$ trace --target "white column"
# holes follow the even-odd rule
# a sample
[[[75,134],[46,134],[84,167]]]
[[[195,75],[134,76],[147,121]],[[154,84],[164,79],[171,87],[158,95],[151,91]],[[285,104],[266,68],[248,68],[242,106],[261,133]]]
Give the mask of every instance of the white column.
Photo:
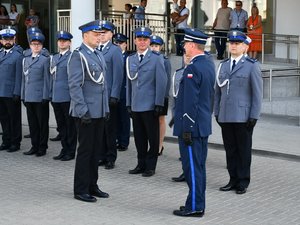
[[[95,20],[95,0],[86,0],[82,1],[76,0],[71,0],[71,33],[73,34],[72,45],[72,49],[74,49],[80,46],[82,42],[82,34],[78,27],[82,25],[91,21]]]

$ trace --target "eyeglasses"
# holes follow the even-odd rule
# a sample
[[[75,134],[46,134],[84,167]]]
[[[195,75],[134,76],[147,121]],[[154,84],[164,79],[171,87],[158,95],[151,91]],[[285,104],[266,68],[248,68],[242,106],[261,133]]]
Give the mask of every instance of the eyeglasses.
[[[29,45],[36,46],[42,46],[42,44],[40,43],[32,43]]]

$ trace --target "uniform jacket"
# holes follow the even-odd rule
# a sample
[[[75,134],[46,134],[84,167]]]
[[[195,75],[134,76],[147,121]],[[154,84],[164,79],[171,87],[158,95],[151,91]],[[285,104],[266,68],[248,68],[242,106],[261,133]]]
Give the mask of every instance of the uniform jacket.
[[[93,52],[83,43],[78,49],[74,50],[70,57],[68,65],[68,81],[71,99],[70,108],[70,115],[74,117],[81,118],[88,112],[91,118],[101,118],[105,117],[108,112],[109,114],[108,102],[108,98],[106,86],[106,79],[103,84],[96,83],[92,80],[88,73],[88,68],[91,73],[95,79],[99,78],[102,72],[105,78],[106,64],[103,55],[96,49],[98,56]],[[79,51],[83,54],[87,61],[89,69],[86,65],[82,60]]]
[[[262,101],[262,78],[261,71],[257,62],[247,57],[243,56],[239,61],[235,67],[233,71],[230,71],[230,59],[223,61],[220,66],[220,71],[218,75],[219,83],[223,83],[227,78],[228,80],[227,84],[220,88],[216,83],[215,91],[214,112],[215,116],[218,116],[218,122],[246,122],[249,118],[258,119],[260,114]]]
[[[129,52],[125,52],[121,55],[123,55],[123,60],[124,64],[123,71],[123,78],[121,90],[120,95],[120,99],[126,99],[126,61],[129,54],[127,53]]]
[[[50,58],[46,51],[41,51],[39,55],[32,59],[31,51],[25,51],[24,59],[22,63],[23,71],[22,81],[21,98],[23,100],[26,102],[42,102],[42,100],[50,100],[50,79],[49,64]]]
[[[142,112],[154,110],[155,105],[163,106],[166,93],[167,83],[167,78],[165,70],[164,61],[162,55],[148,50],[142,61],[143,62],[139,62],[139,57],[137,53],[134,54],[128,57],[128,67],[127,76],[134,77],[137,73],[137,79],[131,80],[127,77],[127,82],[126,105],[131,107],[132,112]]]
[[[185,69],[184,68],[183,76],[180,82],[178,94],[176,99],[174,123],[174,136],[182,136],[183,132],[188,132],[192,133],[192,137],[208,137],[211,133],[211,116],[212,112],[211,105],[214,93],[215,73],[215,68],[214,64],[207,55],[200,55],[195,57]]]
[[[23,53],[22,55],[23,50],[20,46],[16,45],[14,45],[7,53],[4,57],[4,49],[3,47],[0,51],[0,97],[11,97],[14,95],[21,96],[21,92],[22,70],[22,65]]]
[[[104,56],[107,67],[106,75],[107,87],[108,95],[109,97],[113,97],[119,99],[123,80],[124,73],[123,68],[123,61],[124,61],[121,49],[110,41],[108,43],[102,51],[103,56]]]
[[[71,53],[72,52],[68,51],[65,54],[60,57],[59,53],[52,56],[50,62],[50,94],[53,102],[59,103],[60,102],[69,102],[70,100],[69,88],[68,83],[67,64],[69,60]]]
[[[169,93],[171,84],[171,64],[169,59],[167,58],[169,57],[164,56],[164,64],[166,72],[167,78],[167,84],[166,93],[166,97],[169,97]]]

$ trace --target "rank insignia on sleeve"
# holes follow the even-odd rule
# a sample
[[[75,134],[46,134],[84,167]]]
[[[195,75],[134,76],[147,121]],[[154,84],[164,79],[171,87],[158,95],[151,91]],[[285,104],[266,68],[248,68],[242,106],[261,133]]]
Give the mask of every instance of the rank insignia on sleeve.
[[[193,78],[193,74],[187,74],[187,78]]]

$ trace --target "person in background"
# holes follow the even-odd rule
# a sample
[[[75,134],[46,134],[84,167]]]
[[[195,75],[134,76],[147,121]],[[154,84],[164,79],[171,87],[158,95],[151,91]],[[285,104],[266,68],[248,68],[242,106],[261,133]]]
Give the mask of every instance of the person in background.
[[[34,33],[29,36],[30,47],[31,51],[24,51],[23,68],[21,100],[22,99],[26,107],[32,146],[30,150],[23,153],[26,155],[44,156],[48,147],[49,127],[49,115],[50,85],[50,61],[49,54],[45,51],[43,51],[43,44],[45,40],[45,36],[41,33]]]
[[[27,29],[28,29],[32,27],[38,27],[39,22],[39,18],[36,14],[35,10],[34,9],[30,9],[29,11],[29,15],[26,17],[25,21],[25,25]]]
[[[259,16],[259,11],[257,7],[254,5],[251,10],[251,15],[248,20],[247,27],[247,31],[248,35],[252,40],[252,41],[249,46],[248,53],[250,58],[257,59],[257,54],[262,51],[262,31],[263,33],[262,24],[262,19],[260,15]]]
[[[235,4],[236,7],[231,11],[229,21],[230,19],[230,30],[237,30],[242,32],[246,32],[247,30],[248,12],[243,9],[242,8],[242,1],[236,1]]]
[[[17,13],[17,8],[16,4],[12,3],[14,4],[11,4],[11,10],[9,14],[10,23],[12,26],[12,28],[16,30],[17,32],[18,30],[18,25],[20,18],[20,16],[18,12]]]
[[[125,5],[125,12],[123,16],[124,19],[131,19],[133,16],[132,11],[131,13],[132,7],[132,5],[128,3],[126,4]]]
[[[165,56],[163,56],[164,58],[164,64],[166,72],[167,79],[167,83],[166,94],[164,102],[164,106],[163,110],[162,115],[159,116],[160,138],[159,145],[159,151],[158,155],[162,155],[163,153],[164,148],[163,143],[166,131],[166,121],[165,116],[167,115],[168,111],[169,92],[171,83],[171,64],[169,59]],[[150,38],[150,49],[158,53],[161,53],[162,48],[164,44],[164,42],[162,38],[156,35],[152,35]]]
[[[250,183],[250,176],[252,140],[253,131],[261,112],[263,88],[262,74],[258,63],[245,55],[246,46],[245,41],[247,39],[246,35],[242,32],[234,30],[228,33],[229,46],[229,50],[231,54],[231,58],[223,61],[219,66],[216,78],[214,105],[214,114],[217,122],[221,128],[223,141],[226,154],[226,160],[229,177],[229,181],[227,185],[220,187],[220,191],[226,192],[233,190],[238,194],[245,194]]]
[[[50,86],[51,102],[53,107],[58,129],[60,134],[61,140],[62,149],[59,155],[53,157],[54,160],[68,161],[75,158],[75,154],[77,141],[77,137],[75,123],[74,118],[69,115],[70,101],[70,97],[68,83],[67,64],[71,54],[70,47],[71,43],[71,39],[73,38],[72,34],[66,31],[58,31],[56,35],[59,53],[50,56],[50,74],[51,72]]]
[[[128,148],[129,143],[130,139],[130,117],[127,110],[126,105],[126,62],[127,58],[129,55],[127,51],[127,43],[128,37],[123,34],[117,32],[114,36],[114,43],[120,47],[121,49],[124,61],[124,76],[120,95],[120,99],[118,103],[118,117],[117,128],[118,126],[117,133],[117,147],[118,151],[126,151]]]
[[[3,134],[2,139],[3,142],[0,146],[0,150],[6,150],[9,152],[14,152],[20,150],[20,143],[22,139],[21,114],[21,103],[20,99],[21,93],[22,69],[23,50],[20,46],[16,45],[16,30],[8,28],[0,31],[1,41],[3,46],[0,50],[0,119],[2,127]]]
[[[10,24],[9,21],[9,17],[8,12],[5,6],[3,5],[1,5],[0,8],[0,29],[2,29],[6,28],[7,25]]]
[[[217,52],[217,59],[219,60],[223,60],[224,58],[224,53],[226,49],[227,33],[229,29],[230,25],[230,13],[232,10],[228,5],[228,0],[222,0],[221,3],[221,8],[219,8],[215,19],[213,25],[212,29],[216,30],[214,31],[215,36],[215,44]]]
[[[141,0],[140,3],[140,4],[136,9],[134,13],[134,19],[138,21],[136,22],[141,22],[145,20],[145,9],[147,5],[147,0]]]

